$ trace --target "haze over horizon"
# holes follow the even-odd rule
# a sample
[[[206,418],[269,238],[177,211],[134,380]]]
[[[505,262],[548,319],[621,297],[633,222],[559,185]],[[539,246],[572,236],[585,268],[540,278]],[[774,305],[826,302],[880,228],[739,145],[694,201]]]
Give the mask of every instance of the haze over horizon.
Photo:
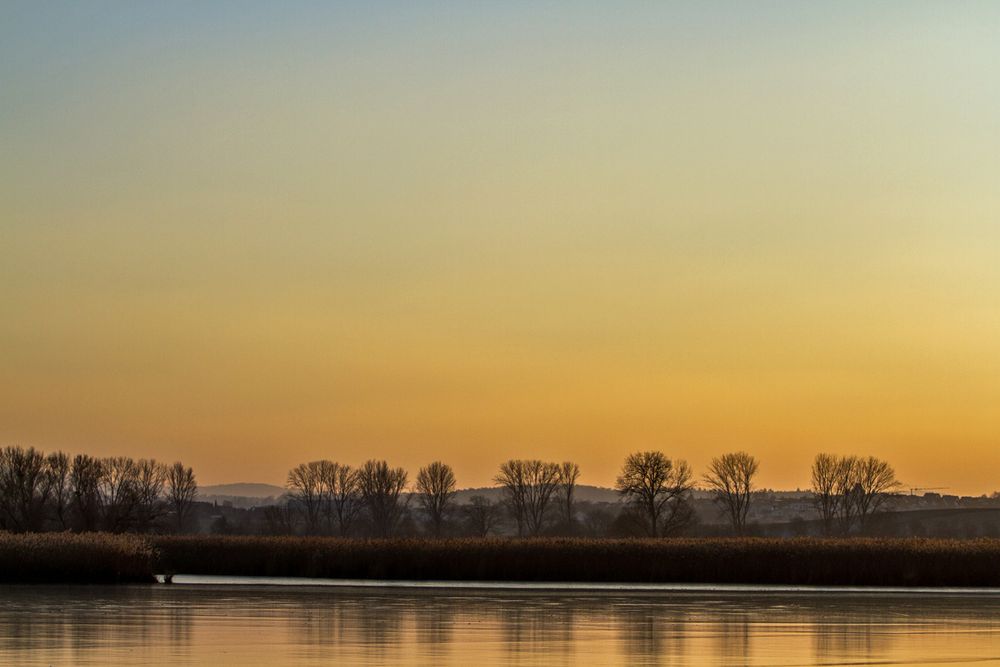
[[[279,484],[296,463],[325,458],[351,463],[381,457],[412,472],[436,458],[454,465],[460,487],[486,486],[504,458],[578,461],[584,484],[610,486],[628,452],[654,448],[690,462],[699,476],[712,456],[742,448],[761,459],[760,486],[805,489],[816,452],[871,454],[890,460],[906,487],[948,487],[949,493],[980,494],[1000,489],[1000,39],[1000,6],[993,3],[665,3],[656,5],[397,3],[388,12],[369,5],[314,3],[25,3],[0,6],[0,444],[185,461],[204,485],[246,481]]]

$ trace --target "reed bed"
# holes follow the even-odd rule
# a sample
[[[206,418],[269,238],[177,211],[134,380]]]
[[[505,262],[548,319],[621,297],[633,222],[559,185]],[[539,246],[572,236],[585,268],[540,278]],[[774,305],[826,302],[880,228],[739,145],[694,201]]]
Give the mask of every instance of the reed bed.
[[[670,582],[872,586],[1000,586],[1000,540],[751,538],[709,539],[641,539],[607,540],[556,538],[527,539],[361,540],[315,537],[172,536],[151,538],[158,553],[157,567],[164,572],[199,574],[344,578],[359,579],[666,583]]]
[[[132,535],[116,535],[100,533],[75,534],[71,533],[38,533],[16,534],[0,532],[0,583],[128,583],[153,581],[154,565],[154,551],[148,540]]]

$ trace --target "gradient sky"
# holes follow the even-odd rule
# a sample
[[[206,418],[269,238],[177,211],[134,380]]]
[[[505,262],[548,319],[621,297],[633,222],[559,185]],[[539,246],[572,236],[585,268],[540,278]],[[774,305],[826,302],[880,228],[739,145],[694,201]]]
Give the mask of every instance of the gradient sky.
[[[891,459],[904,483],[978,494],[1000,489],[1000,9],[996,2],[380,3],[25,2],[0,6],[0,443],[186,461],[203,482],[282,481],[289,466],[321,457],[356,463],[375,455],[412,470],[438,457],[455,465],[461,486],[485,484],[505,457],[579,460],[585,483],[609,485],[628,451],[657,447],[702,469],[712,455],[743,448],[761,457],[763,486],[806,487],[816,451],[871,453]]]

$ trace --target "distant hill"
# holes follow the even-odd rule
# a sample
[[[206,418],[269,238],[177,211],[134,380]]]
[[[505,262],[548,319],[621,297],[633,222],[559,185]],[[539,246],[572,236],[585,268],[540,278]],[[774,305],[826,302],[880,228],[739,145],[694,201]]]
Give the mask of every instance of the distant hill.
[[[221,497],[264,498],[280,496],[285,493],[285,488],[273,485],[260,483],[233,483],[228,484],[205,486],[199,486],[199,496],[204,497],[216,496]]]

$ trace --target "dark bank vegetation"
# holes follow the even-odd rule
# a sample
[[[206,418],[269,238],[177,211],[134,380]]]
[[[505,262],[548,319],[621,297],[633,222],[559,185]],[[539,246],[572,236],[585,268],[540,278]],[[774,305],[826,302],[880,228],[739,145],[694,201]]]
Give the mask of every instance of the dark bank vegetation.
[[[116,535],[104,533],[75,534],[66,532],[58,533],[32,533],[16,534],[0,532],[0,583],[135,583],[152,582],[155,562],[153,546],[143,537],[132,535]]]
[[[0,533],[0,583],[151,583],[154,573],[164,573],[400,580],[648,583],[769,584],[848,586],[1000,587],[1000,539],[955,540],[929,539],[815,538],[681,538],[597,539],[575,538],[354,539],[305,536],[149,536],[52,532],[18,534]]]
[[[657,583],[717,583],[868,586],[1000,586],[1000,540],[867,539],[767,539],[761,538],[600,540],[571,538],[499,539],[443,539],[347,540],[339,538],[313,537],[162,536],[150,538],[158,553],[157,567],[164,572],[224,575],[314,577],[357,579]]]

